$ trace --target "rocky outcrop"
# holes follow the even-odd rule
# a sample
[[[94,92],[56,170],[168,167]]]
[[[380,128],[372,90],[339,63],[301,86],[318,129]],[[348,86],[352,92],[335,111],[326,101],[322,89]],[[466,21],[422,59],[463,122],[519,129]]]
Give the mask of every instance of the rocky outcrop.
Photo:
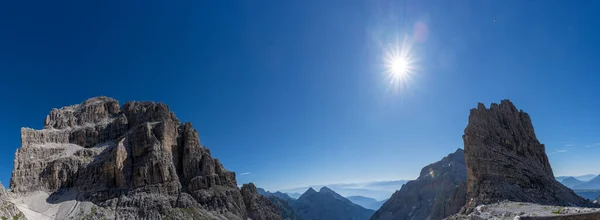
[[[267,220],[281,220],[282,218],[280,212],[276,206],[266,197],[258,193],[257,189],[254,184],[250,183],[248,184],[244,184],[241,189],[242,196],[246,205],[246,209],[248,212],[248,217],[254,220],[260,220],[258,219]]]
[[[503,201],[498,203],[494,203],[489,205],[478,205],[473,212],[467,215],[463,214],[458,214],[448,217],[447,220],[462,220],[485,219],[504,219],[511,220],[515,219],[526,220],[526,219],[537,220],[596,220],[600,219],[600,209],[596,208],[567,207],[555,206],[551,206],[519,202]]]
[[[578,196],[571,190],[564,186],[554,179],[553,172],[545,152],[545,146],[537,140],[531,120],[528,114],[516,108],[509,100],[502,100],[500,104],[492,103],[489,109],[480,103],[477,108],[471,109],[468,124],[463,135],[467,176],[467,191],[470,207],[480,204],[488,204],[505,200],[520,202],[528,202],[546,205],[577,206],[594,206],[591,202]]]
[[[44,129],[40,130],[25,128],[21,129],[21,147],[16,152],[10,187],[17,196],[26,196],[34,192],[46,192],[53,195],[46,200],[51,203],[59,203],[64,192],[76,192],[76,201],[89,201],[117,219],[161,219],[165,218],[188,219],[201,217],[212,219],[247,219],[246,205],[238,187],[234,173],[225,169],[218,159],[212,157],[209,150],[200,144],[197,132],[190,123],[181,123],[165,104],[150,102],[129,102],[120,107],[118,101],[107,97],[95,97],[80,104],[52,110],[44,122]]]
[[[401,189],[395,192],[388,201],[384,203],[382,207],[373,214],[370,220],[391,220],[414,219],[440,219],[459,212],[466,200],[466,172],[464,156],[464,151],[458,148],[455,152],[450,154],[439,161],[426,166],[422,169],[418,178],[403,185]]]

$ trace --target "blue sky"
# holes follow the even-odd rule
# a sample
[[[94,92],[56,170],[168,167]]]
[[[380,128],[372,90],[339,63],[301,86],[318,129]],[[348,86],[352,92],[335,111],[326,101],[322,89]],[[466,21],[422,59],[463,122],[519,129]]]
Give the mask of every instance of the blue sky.
[[[131,100],[149,100],[166,102],[182,121],[191,121],[199,132],[201,141],[229,169],[237,172],[239,183],[251,181],[269,190],[324,184],[362,182],[416,178],[422,167],[437,160],[463,146],[461,136],[466,125],[469,111],[480,102],[487,104],[508,98],[531,115],[539,140],[545,144],[556,176],[600,173],[600,147],[599,84],[600,18],[596,13],[600,5],[599,1],[399,1],[375,0],[371,1],[251,1],[104,2],[4,1],[0,5],[0,113],[3,117],[0,127],[0,180],[8,185],[15,151],[20,145],[20,127],[42,128],[44,118],[52,108],[79,103],[90,97],[102,95],[113,97],[124,103]],[[382,54],[399,38],[408,40],[412,46],[411,54],[417,61],[409,85],[401,90],[391,90],[385,74]]]

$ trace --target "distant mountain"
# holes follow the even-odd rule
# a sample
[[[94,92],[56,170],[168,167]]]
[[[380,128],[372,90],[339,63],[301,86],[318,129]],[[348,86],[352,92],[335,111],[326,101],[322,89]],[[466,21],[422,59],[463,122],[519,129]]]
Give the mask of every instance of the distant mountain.
[[[588,175],[575,176],[576,179],[583,181],[589,181],[599,176],[600,176],[600,175],[592,174],[586,174]]]
[[[386,200],[378,201],[375,199],[367,197],[361,196],[351,196],[349,197],[345,197],[355,204],[359,205],[365,208],[374,210],[378,210],[383,204],[387,199]]]
[[[345,197],[358,195],[371,198],[378,200],[388,199],[395,191],[402,187],[408,180],[391,180],[389,181],[373,181],[369,182],[349,183],[341,183],[322,185],[314,185],[281,190],[289,195],[294,198],[299,198],[301,194],[308,190],[308,188],[319,189],[325,186],[328,188],[333,190],[337,193]]]
[[[295,192],[287,192],[289,193],[285,193],[287,194],[291,197],[295,199],[298,199],[302,194],[303,193]]]
[[[290,196],[286,193],[280,192],[281,191],[273,192],[267,191],[261,188],[257,188],[257,190],[259,194],[267,197],[272,196],[282,199],[286,201],[294,201],[297,199]]]
[[[299,220],[301,219],[296,212],[292,206],[296,203],[296,199],[291,197],[287,194],[278,191],[273,193],[265,190],[261,188],[257,188],[258,194],[262,195],[266,197],[279,209],[281,216],[283,220]]]
[[[313,188],[309,188],[296,202],[293,207],[302,219],[319,220],[367,220],[374,212],[374,211],[353,203],[327,187],[322,187],[319,192],[315,191]]]
[[[567,178],[572,177],[583,182],[589,181],[595,177],[597,177],[597,175],[595,174],[585,174],[587,175],[571,176],[561,176],[555,177],[556,180],[560,182]]]
[[[457,213],[466,202],[466,186],[467,174],[465,162],[464,151],[459,148],[455,152],[450,154],[439,161],[424,167],[421,171],[419,178],[403,185],[401,189],[395,192],[389,200],[384,203],[381,207],[371,218],[371,220],[435,219],[441,219],[447,216]]]
[[[570,188],[572,188],[583,183],[585,183],[584,182],[577,179],[573,177],[568,177],[561,181],[560,181],[562,184]]]
[[[570,188],[577,191],[577,190],[581,191],[582,190],[600,190],[600,175],[595,176],[594,175],[590,174],[590,175],[584,175],[576,177],[567,177],[563,176],[555,178],[558,180],[559,178],[562,179],[561,183],[569,188]],[[594,177],[588,179],[589,176],[594,176]],[[581,179],[583,179],[587,179],[585,181]],[[580,179],[582,177],[584,178]]]
[[[263,189],[261,188],[257,188],[257,191],[259,195],[268,196],[271,194],[269,193]]]
[[[599,175],[595,177],[586,182],[584,182],[573,187],[575,189],[600,189],[600,175]]]
[[[591,200],[589,201],[594,201],[599,195],[600,197],[600,189],[574,189],[573,191],[578,195],[582,197]]]

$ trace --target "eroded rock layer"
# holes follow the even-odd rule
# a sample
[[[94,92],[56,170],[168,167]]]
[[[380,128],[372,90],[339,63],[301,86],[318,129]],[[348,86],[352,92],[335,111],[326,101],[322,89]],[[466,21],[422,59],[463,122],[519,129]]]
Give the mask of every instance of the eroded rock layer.
[[[530,118],[528,114],[516,108],[509,100],[502,100],[500,104],[492,103],[489,109],[480,103],[477,108],[471,109],[468,124],[463,135],[467,176],[467,195],[471,205],[486,204],[507,200],[521,202],[528,202],[546,205],[577,206],[594,206],[591,202],[578,196],[571,190],[564,186],[554,179],[553,172],[545,152],[545,146],[538,141]]]
[[[17,150],[10,187],[16,195],[26,195],[32,192],[41,191],[53,194],[47,201],[56,201],[65,192],[76,192],[78,201],[89,201],[113,213],[116,219],[161,219],[165,218],[186,219],[201,217],[212,219],[247,219],[246,205],[238,187],[234,173],[226,170],[218,160],[212,157],[209,150],[200,144],[197,132],[190,123],[181,123],[165,104],[150,102],[129,102],[120,107],[118,101],[107,97],[95,97],[80,104],[52,110],[45,120],[43,131],[26,128],[21,129],[22,146]]]

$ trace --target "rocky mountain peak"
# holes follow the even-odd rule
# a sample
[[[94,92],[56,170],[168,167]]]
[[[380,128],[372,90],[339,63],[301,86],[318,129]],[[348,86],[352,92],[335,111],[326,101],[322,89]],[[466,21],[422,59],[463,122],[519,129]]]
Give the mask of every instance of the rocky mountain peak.
[[[554,179],[552,170],[545,152],[545,146],[537,140],[530,116],[521,110],[517,110],[513,103],[508,100],[502,100],[500,104],[492,103],[489,109],[480,102],[477,108],[471,109],[468,123],[463,135],[465,159],[467,170],[467,191],[470,204],[487,204],[499,201],[506,200],[552,205],[567,205],[590,206],[589,202],[576,195],[572,190],[568,189]]]
[[[308,187],[310,188],[302,195],[307,194],[307,195],[310,194],[317,193],[312,187]]]
[[[95,124],[107,120],[111,117],[114,116],[120,112],[120,107],[118,101],[108,97],[101,96],[88,99],[80,104],[63,107],[59,109],[53,109],[44,121],[44,127],[47,128],[62,129],[89,124]]]
[[[448,155],[443,158],[439,161],[435,163],[429,165],[422,168],[418,179],[425,178],[435,178],[446,173],[460,174],[465,173],[465,169],[464,152],[462,149],[458,148],[455,152]],[[460,175],[463,176],[466,178],[466,175]]]
[[[325,186],[324,186],[318,191],[321,193],[335,193],[334,191]]]
[[[366,219],[372,215],[373,210],[369,210],[353,203],[349,200],[341,196],[332,190],[326,187],[322,187],[318,193],[310,187],[298,200],[294,202],[293,207],[297,212],[301,219],[329,219],[327,220]]]
[[[95,97],[76,105],[53,109],[44,121],[45,128],[41,130],[26,128],[21,129],[21,147],[16,152],[10,188],[19,197],[26,198],[31,195],[51,195],[45,201],[57,201],[74,200],[94,204],[98,219],[103,217],[111,219],[161,219],[168,216],[178,219],[196,219],[203,216],[212,219],[246,219],[248,215],[248,207],[237,185],[234,173],[225,169],[218,159],[212,157],[209,150],[200,144],[198,133],[190,123],[181,123],[166,104],[151,102],[128,102],[121,107],[116,99],[105,97]],[[73,216],[59,215],[72,212],[45,213],[60,219],[68,219]],[[254,195],[257,188],[248,186],[248,195]],[[66,194],[71,195],[70,199],[63,198]],[[261,204],[251,206],[260,209]]]

